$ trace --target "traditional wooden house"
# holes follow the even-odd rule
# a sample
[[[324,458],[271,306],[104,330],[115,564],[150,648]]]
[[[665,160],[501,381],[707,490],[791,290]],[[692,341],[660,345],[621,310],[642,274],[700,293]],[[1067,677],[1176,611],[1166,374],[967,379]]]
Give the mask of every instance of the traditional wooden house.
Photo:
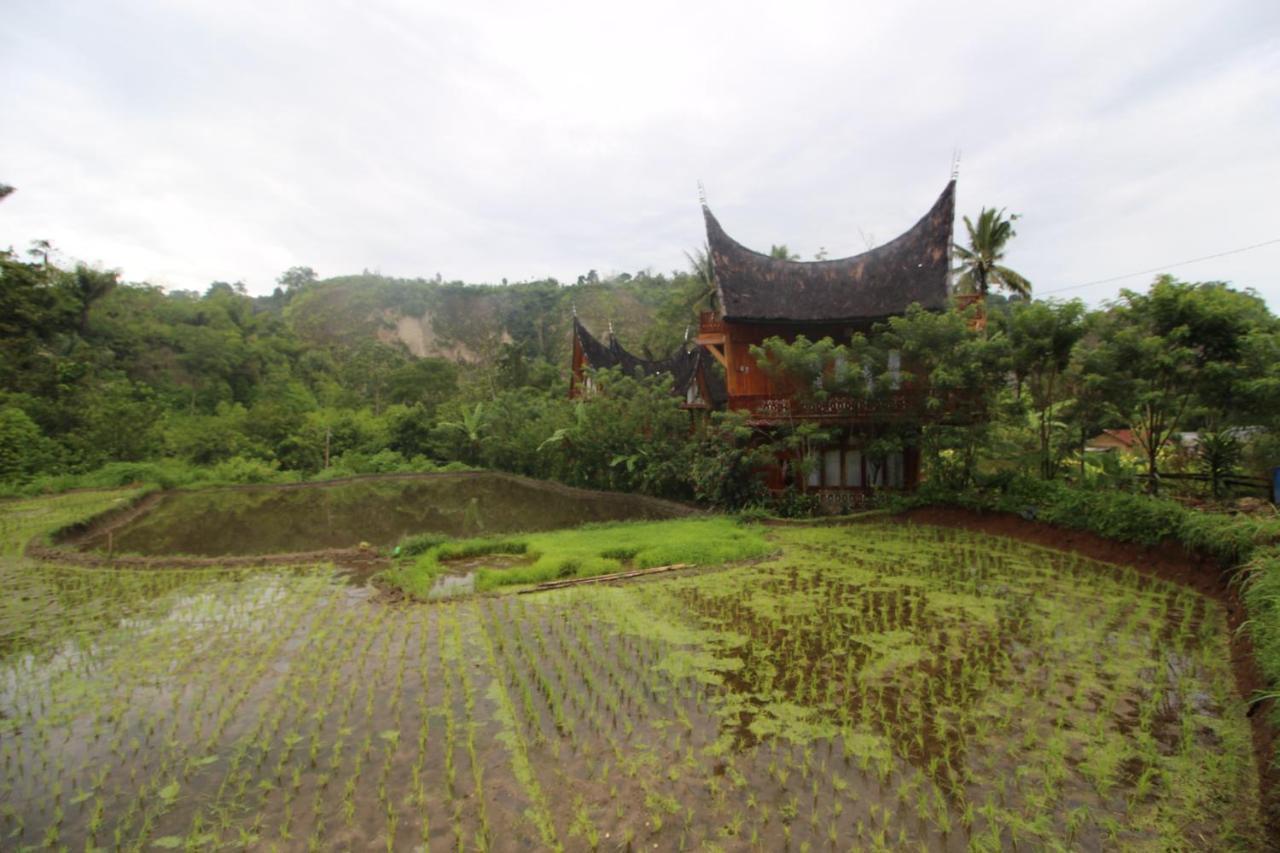
[[[768,486],[777,490],[791,485],[818,492],[832,503],[854,503],[871,488],[911,489],[919,482],[920,454],[913,442],[906,442],[902,450],[872,458],[864,451],[873,440],[893,426],[901,434],[905,421],[920,418],[919,390],[904,384],[885,396],[867,400],[835,396],[817,400],[763,371],[749,350],[774,335],[793,342],[800,334],[814,341],[828,336],[840,344],[892,316],[902,314],[914,302],[927,309],[944,310],[949,306],[951,246],[956,185],[953,179],[924,217],[897,238],[867,252],[842,259],[804,262],[779,259],[747,249],[729,236],[704,202],[703,208],[708,246],[718,297],[718,310],[702,313],[697,342],[724,367],[728,408],[747,413],[752,423],[763,428],[804,420],[820,424],[838,438],[817,450],[809,466],[797,466],[782,458],[767,474]],[[891,352],[889,370],[899,369]],[[810,469],[798,478],[797,469]]]

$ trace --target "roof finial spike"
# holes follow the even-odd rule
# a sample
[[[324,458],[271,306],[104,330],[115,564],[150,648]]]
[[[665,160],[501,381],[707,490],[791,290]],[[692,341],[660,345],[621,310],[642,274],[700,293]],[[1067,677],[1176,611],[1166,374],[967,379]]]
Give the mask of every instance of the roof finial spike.
[[[700,204],[705,207],[707,206],[707,200],[705,188],[700,178],[697,182]]]
[[[685,344],[688,344],[690,330],[691,328],[689,324],[686,324],[683,339]]]
[[[951,174],[951,180],[957,180],[959,174],[961,159],[961,152],[959,148],[954,148],[953,152]]]
[[[611,317],[608,321],[608,333],[611,339],[617,338],[616,337]]]
[[[576,301],[571,301],[571,306],[572,316],[576,319],[578,315],[576,308]]]

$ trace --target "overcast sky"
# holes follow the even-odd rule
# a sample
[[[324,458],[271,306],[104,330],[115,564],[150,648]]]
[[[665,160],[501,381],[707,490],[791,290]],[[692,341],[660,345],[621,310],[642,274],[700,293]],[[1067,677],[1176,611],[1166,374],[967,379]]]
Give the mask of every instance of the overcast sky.
[[[0,207],[0,246],[47,237],[70,258],[122,269],[126,279],[200,290],[213,280],[244,281],[252,293],[268,292],[283,269],[304,264],[326,277],[362,271],[485,282],[678,267],[703,238],[697,182],[728,232],[753,249],[783,242],[807,259],[824,246],[832,257],[856,254],[905,230],[930,207],[949,177],[954,149],[962,151],[958,214],[996,205],[1023,214],[1008,260],[1042,293],[1280,238],[1280,3],[1275,0],[1038,3],[700,3],[695,0],[579,3],[271,2],[228,0],[141,2],[7,0],[0,35],[4,127],[0,137],[0,181],[18,188]],[[1280,311],[1280,241],[1268,246],[1170,270],[1192,280],[1222,279],[1258,290]],[[1064,292],[1096,302],[1151,280],[1145,275]]]

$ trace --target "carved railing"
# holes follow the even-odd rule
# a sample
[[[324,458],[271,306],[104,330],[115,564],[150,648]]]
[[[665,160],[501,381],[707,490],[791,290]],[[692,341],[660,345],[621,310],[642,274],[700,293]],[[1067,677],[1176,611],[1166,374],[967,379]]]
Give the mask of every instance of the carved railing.
[[[872,419],[901,417],[922,411],[924,396],[920,392],[905,389],[880,397],[868,399],[845,396],[831,396],[824,399],[810,399],[768,396],[734,397],[729,406],[735,410],[746,411],[754,417],[766,420],[808,419]]]
[[[873,508],[883,501],[884,494],[868,489],[823,489],[808,490],[817,497],[822,513],[831,514],[839,514]]]

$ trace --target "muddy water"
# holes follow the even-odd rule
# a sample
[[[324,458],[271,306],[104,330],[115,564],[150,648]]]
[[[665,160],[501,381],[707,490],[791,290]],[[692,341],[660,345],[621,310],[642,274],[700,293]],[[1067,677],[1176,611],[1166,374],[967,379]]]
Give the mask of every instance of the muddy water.
[[[393,544],[408,533],[433,532],[462,537],[557,529],[593,522],[668,518],[689,513],[679,505],[630,495],[587,491],[497,474],[458,474],[366,479],[300,486],[259,486],[170,493],[161,496],[148,511],[110,530],[101,528],[79,543],[83,548],[147,555],[231,556],[296,552],[352,547],[364,542],[377,546]]]

